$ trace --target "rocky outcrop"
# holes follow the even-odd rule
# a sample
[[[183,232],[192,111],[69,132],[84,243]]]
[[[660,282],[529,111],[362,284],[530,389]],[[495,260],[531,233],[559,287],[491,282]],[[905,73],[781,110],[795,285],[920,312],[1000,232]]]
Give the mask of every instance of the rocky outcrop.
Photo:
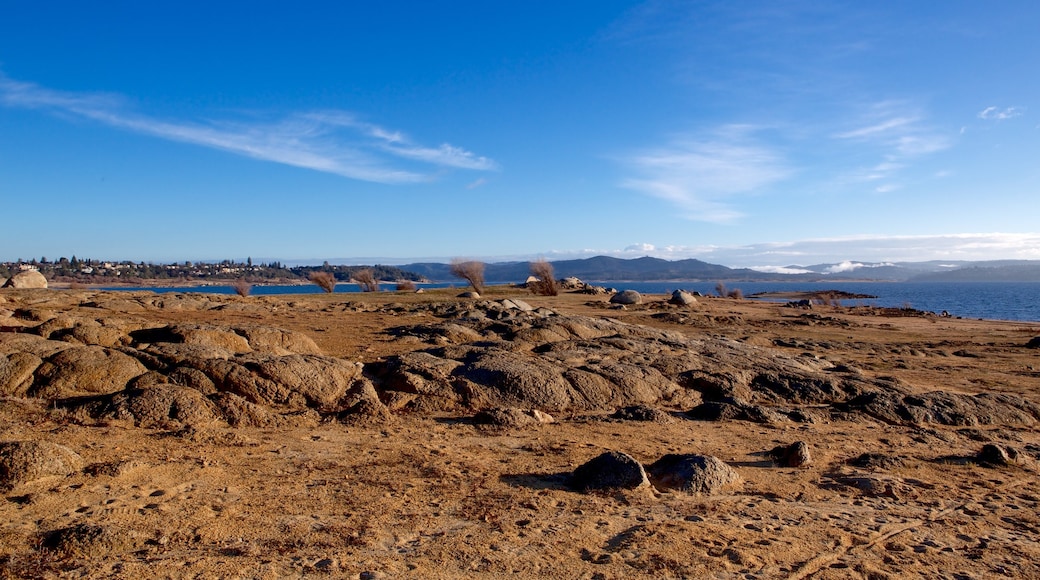
[[[692,339],[680,333],[624,323],[612,319],[529,312],[506,318],[489,309],[487,318],[455,315],[441,323],[393,330],[400,337],[412,336],[434,344],[443,344],[441,337],[451,337],[454,344],[402,354],[370,367],[379,380],[377,385],[383,393],[407,393],[403,408],[415,408],[435,397],[437,409],[507,406],[563,411],[611,410],[632,405],[661,405],[693,407],[706,402],[731,406],[735,413],[709,417],[713,420],[728,418],[750,420],[807,420],[808,413],[792,413],[800,405],[822,405],[845,401],[865,392],[901,387],[893,383],[867,379],[858,374],[833,369],[828,363],[721,338]]]
[[[127,421],[141,427],[176,428],[218,424],[273,426],[315,423],[322,415],[385,420],[391,417],[372,385],[362,375],[362,364],[325,356],[311,338],[297,332],[259,325],[223,326],[178,323],[159,327],[105,317],[95,318],[58,314],[41,308],[20,311],[23,319],[37,322],[23,331],[0,333],[0,395],[48,399],[58,408],[100,420]],[[34,297],[36,305],[44,302]]]
[[[1016,395],[987,393],[972,395],[935,391],[921,394],[909,394],[894,392],[877,392],[865,393],[837,406],[843,410],[860,412],[890,424],[911,424],[934,423],[946,425],[972,426],[979,425],[1035,425],[1040,419],[1040,407]]]

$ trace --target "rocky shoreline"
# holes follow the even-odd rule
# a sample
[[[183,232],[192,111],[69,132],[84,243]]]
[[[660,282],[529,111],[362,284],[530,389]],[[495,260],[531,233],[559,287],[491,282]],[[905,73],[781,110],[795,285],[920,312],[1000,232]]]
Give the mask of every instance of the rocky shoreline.
[[[1040,454],[1036,324],[941,319],[820,305],[807,312],[755,301],[702,297],[691,302],[651,296],[624,306],[597,295],[534,296],[500,286],[476,300],[456,298],[449,289],[414,295],[300,295],[252,297],[79,290],[4,290],[0,295],[0,482],[7,491],[0,574],[133,576],[144,570],[178,577],[186,567],[201,575],[400,577],[544,576],[773,577],[893,577],[956,569],[975,576],[1039,574],[1037,459]]]

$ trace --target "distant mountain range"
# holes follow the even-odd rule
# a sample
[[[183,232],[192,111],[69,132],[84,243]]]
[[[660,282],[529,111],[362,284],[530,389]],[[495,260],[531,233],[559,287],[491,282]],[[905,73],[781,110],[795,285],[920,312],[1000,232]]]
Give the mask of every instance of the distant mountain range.
[[[885,263],[850,262],[804,266],[793,265],[782,269],[787,273],[764,272],[745,268],[736,269],[692,259],[672,261],[649,257],[630,259],[599,256],[585,259],[552,261],[557,278],[575,277],[588,281],[621,281],[642,282],[665,281],[747,281],[912,281],[963,282],[971,281],[1040,282],[1040,260],[1012,260],[975,262],[963,261],[942,261]],[[530,274],[530,262],[486,263],[485,276],[487,281],[495,283],[524,281]],[[400,269],[420,275],[433,282],[448,282],[459,280],[451,273],[449,264],[429,262],[400,265]]]

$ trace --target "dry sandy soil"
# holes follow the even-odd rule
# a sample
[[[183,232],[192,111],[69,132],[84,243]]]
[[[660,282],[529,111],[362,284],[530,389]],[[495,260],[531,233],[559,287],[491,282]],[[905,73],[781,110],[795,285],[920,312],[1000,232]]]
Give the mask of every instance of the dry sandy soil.
[[[957,578],[1040,577],[1040,494],[1037,422],[949,425],[827,413],[812,421],[697,421],[685,417],[689,403],[657,402],[668,421],[606,420],[612,410],[544,409],[557,419],[551,423],[495,428],[473,424],[475,408],[419,411],[398,405],[384,421],[351,423],[326,414],[277,427],[150,425],[57,408],[51,399],[21,395],[0,398],[0,442],[40,441],[65,445],[83,459],[70,473],[12,483],[0,503],[0,577],[225,578],[343,577],[348,578],[487,578],[504,576],[570,578]],[[769,354],[858,369],[864,378],[894,380],[913,392],[1005,393],[1040,404],[1040,350],[1024,346],[1040,333],[1039,324],[940,318],[907,312],[817,307],[811,311],[746,300],[703,298],[690,307],[667,306],[662,295],[623,310],[609,308],[605,296],[534,297],[521,289],[493,288],[483,299],[518,298],[561,315],[603,318],[675,332],[701,341],[735,341]],[[172,324],[265,325],[309,336],[325,355],[372,365],[404,353],[431,348],[431,343],[396,329],[445,322],[430,305],[462,302],[450,290],[413,294],[342,294],[239,298],[49,290],[0,292],[0,338],[29,334],[54,317],[123,319],[136,328]],[[607,450],[621,451],[648,465],[667,453],[696,453],[719,457],[740,473],[743,483],[709,495],[648,487],[591,493],[571,489],[569,475],[580,465]],[[766,452],[797,441],[808,444],[813,461],[798,469],[775,465]],[[1007,465],[991,465],[977,459],[985,443],[998,443],[1019,453]],[[866,452],[874,461],[852,463]]]

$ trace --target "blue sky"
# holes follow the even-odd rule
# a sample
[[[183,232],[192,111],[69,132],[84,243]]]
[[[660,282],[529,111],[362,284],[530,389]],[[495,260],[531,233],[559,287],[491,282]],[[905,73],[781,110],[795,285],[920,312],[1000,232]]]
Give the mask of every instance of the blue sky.
[[[9,2],[0,21],[0,195],[5,218],[0,230],[0,260],[69,256],[155,261],[263,259],[390,263],[461,256],[488,259],[568,258],[592,255],[691,257],[732,266],[770,267],[850,260],[1040,259],[1040,41],[1040,4],[1033,2],[615,2],[311,2],[302,7],[273,2]]]

